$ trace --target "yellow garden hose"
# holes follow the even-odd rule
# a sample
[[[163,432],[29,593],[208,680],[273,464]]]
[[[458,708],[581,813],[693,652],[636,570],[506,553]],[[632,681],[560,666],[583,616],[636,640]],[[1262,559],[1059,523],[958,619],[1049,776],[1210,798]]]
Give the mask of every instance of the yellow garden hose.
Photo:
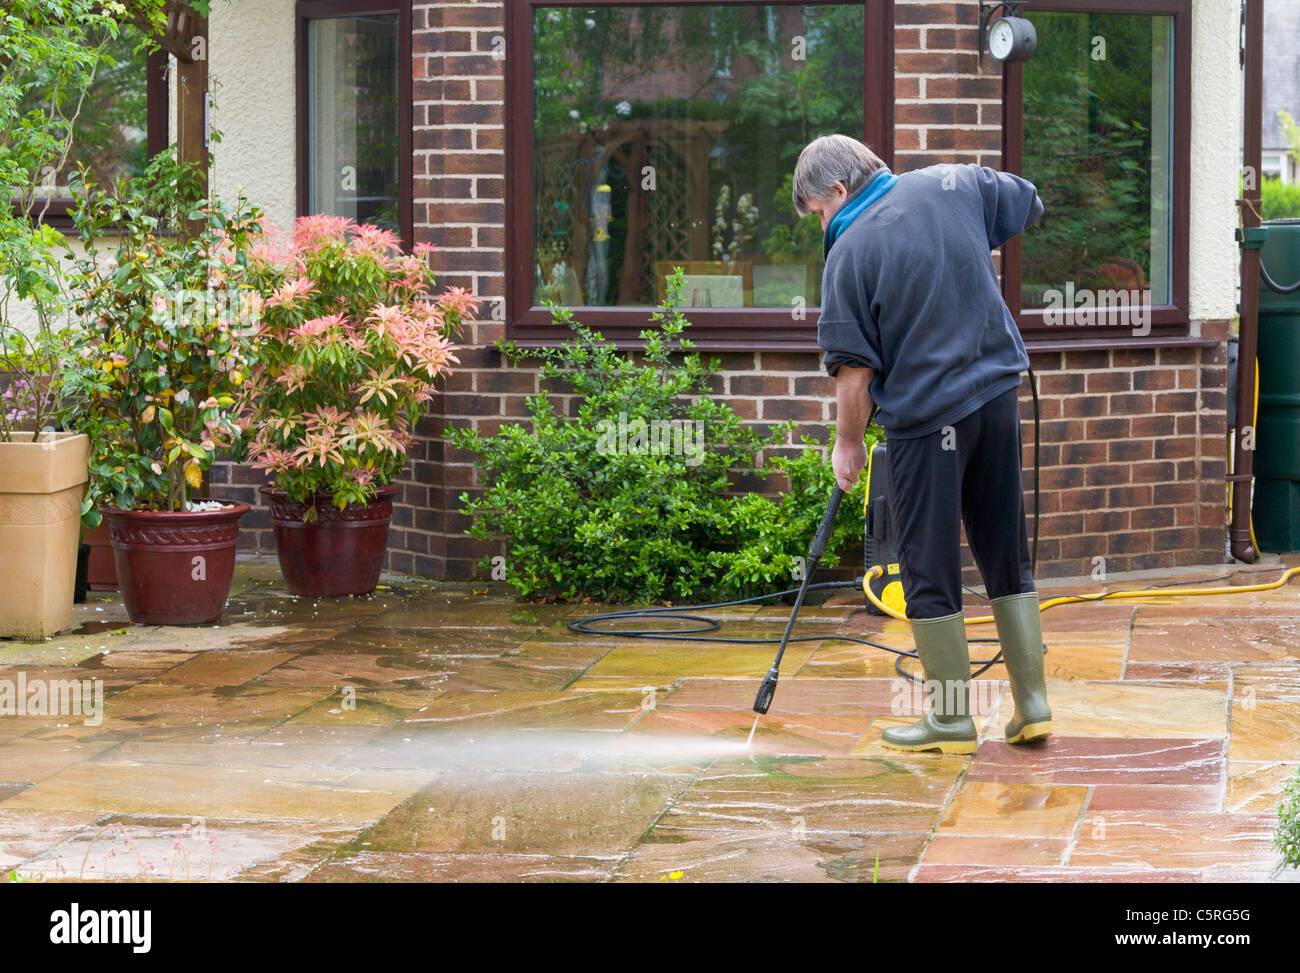
[[[1139,590],[1122,590],[1088,595],[1064,596],[1048,599],[1040,603],[1040,612],[1059,605],[1119,598],[1189,597],[1242,593],[1275,589],[1284,585],[1294,576],[1300,573],[1300,566],[1285,571],[1277,581],[1252,585],[1156,592],[1151,589]],[[869,570],[863,580],[864,594],[875,606],[891,617],[907,621],[906,615],[882,603],[871,590],[869,581],[883,574],[882,566],[876,565]],[[965,619],[967,625],[994,622],[992,615]]]

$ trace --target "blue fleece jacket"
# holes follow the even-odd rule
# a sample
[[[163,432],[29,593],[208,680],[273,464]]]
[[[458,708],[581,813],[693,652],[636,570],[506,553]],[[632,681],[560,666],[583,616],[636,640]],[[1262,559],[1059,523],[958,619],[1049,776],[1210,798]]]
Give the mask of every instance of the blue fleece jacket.
[[[869,392],[879,409],[877,420],[892,439],[926,436],[967,416],[1002,392],[1019,385],[1029,360],[1012,315],[1004,302],[990,252],[1035,222],[1044,210],[1034,185],[1018,176],[975,165],[938,165],[894,176],[882,193],[882,173],[858,189],[841,208],[847,221],[828,225],[818,340],[829,375],[845,364],[875,369]]]

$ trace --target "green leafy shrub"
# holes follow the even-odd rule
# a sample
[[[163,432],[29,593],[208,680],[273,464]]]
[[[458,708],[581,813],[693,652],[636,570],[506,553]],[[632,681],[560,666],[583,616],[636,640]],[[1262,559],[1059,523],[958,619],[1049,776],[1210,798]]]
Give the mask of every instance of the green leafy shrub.
[[[1284,864],[1293,868],[1300,868],[1300,771],[1285,786],[1283,800],[1279,809],[1279,819],[1274,836],[1274,845],[1282,852]]]
[[[506,341],[497,344],[513,366],[530,357],[540,358],[545,390],[528,398],[531,426],[510,423],[491,436],[469,428],[450,431],[456,447],[478,454],[475,464],[486,490],[477,500],[462,493],[462,511],[475,519],[467,533],[481,540],[505,536],[510,544],[506,578],[523,596],[571,598],[587,596],[604,601],[659,601],[744,596],[787,586],[822,516],[834,480],[829,461],[807,438],[802,453],[756,465],[759,453],[786,443],[794,423],[783,423],[766,435],[744,424],[727,403],[712,398],[710,380],[720,363],[697,355],[682,334],[689,323],[678,309],[683,281],[680,270],[670,278],[665,306],[652,314],[653,327],[641,333],[644,349],[636,355],[617,352],[601,335],[575,322],[569,309],[551,307],[555,323],[572,328],[576,336],[555,348],[526,352]],[[823,564],[837,564],[836,552],[861,535],[862,485],[844,502]],[[760,480],[779,472],[789,478],[789,490],[776,498],[736,490],[742,474]],[[575,396],[568,416],[558,400],[562,394]],[[674,362],[675,344],[684,351]]]
[[[1264,177],[1261,183],[1261,196],[1262,204],[1261,215],[1263,220],[1289,219],[1300,218],[1300,183],[1285,184],[1278,178]]]

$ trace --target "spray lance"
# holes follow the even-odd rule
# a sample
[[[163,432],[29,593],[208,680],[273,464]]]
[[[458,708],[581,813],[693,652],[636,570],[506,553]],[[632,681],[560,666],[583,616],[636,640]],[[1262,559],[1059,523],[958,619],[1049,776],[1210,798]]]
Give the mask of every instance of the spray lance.
[[[763,680],[754,703],[753,710],[760,715],[767,713],[772,702],[779,677],[779,667],[811,579],[826,548],[836,519],[843,492],[837,484],[832,491],[827,510],[810,546],[801,582],[794,605],[773,663]]]

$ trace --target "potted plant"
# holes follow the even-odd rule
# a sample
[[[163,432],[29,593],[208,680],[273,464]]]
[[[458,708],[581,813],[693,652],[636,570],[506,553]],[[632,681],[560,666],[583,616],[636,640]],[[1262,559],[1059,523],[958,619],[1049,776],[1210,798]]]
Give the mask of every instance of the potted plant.
[[[92,438],[91,487],[86,504],[86,522],[93,527],[102,507],[109,528],[119,586],[131,620],[147,624],[202,624],[216,621],[224,608],[233,574],[239,520],[250,506],[193,496],[219,451],[237,445],[242,435],[235,413],[236,395],[248,369],[246,354],[257,307],[256,292],[243,286],[248,240],[258,229],[257,214],[205,199],[195,169],[162,153],[129,185],[110,192],[86,191],[73,217],[87,254],[78,261],[72,289],[83,324],[65,379],[82,405],[75,421]]]
[[[84,0],[6,3],[0,19],[0,133],[0,555],[0,637],[45,638],[71,625],[78,545],[78,518],[87,477],[89,442],[85,435],[58,431],[62,401],[61,358],[68,344],[66,291],[60,256],[67,249],[62,235],[44,220],[56,196],[60,196],[76,126],[96,74],[112,63],[104,39],[118,36],[121,6]],[[156,0],[141,15],[159,20]]]
[[[288,240],[268,231],[252,252],[249,275],[259,281],[265,301],[255,345],[253,370],[241,396],[249,439],[247,459],[273,476],[262,492],[269,502],[281,568],[288,589],[296,595],[317,597],[367,594],[375,589],[382,566],[397,478],[405,466],[415,424],[437,381],[456,361],[452,339],[462,319],[478,303],[462,288],[452,288],[430,299],[435,282],[427,262],[427,246],[405,255],[397,238],[387,230],[332,216],[299,217]]]
[[[0,457],[0,567],[0,637],[43,639],[71,626],[72,620],[82,504],[87,482],[90,445],[87,435],[53,430],[59,395],[59,358],[66,335],[43,324],[31,336],[8,324],[0,324]]]

